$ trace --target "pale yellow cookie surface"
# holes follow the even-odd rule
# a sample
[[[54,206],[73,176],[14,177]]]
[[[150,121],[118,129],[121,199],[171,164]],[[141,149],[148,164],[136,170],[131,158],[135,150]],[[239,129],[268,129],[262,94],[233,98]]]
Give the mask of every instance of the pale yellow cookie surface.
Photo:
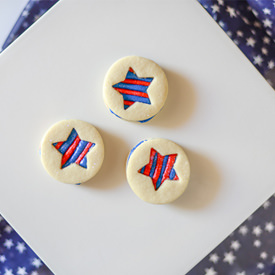
[[[169,140],[157,138],[158,139],[149,139],[142,142],[137,146],[133,148],[128,158],[126,170],[127,179],[130,186],[136,195],[144,201],[155,204],[163,204],[172,202],[182,194],[186,188],[190,177],[190,167],[188,159],[183,149],[177,144]]]
[[[117,116],[126,120],[143,122],[152,118],[161,110],[166,100],[168,92],[168,82],[165,74],[161,67],[151,60],[142,57],[134,56],[127,56],[114,63],[110,68],[105,77],[103,91],[103,95],[104,101],[108,108]]]
[[[74,184],[86,182],[96,174],[101,167],[104,157],[104,146],[102,138],[96,128],[92,125],[86,122],[78,120],[63,120],[53,125],[46,133],[41,142],[41,160],[43,165],[46,170],[52,177],[61,182]]]

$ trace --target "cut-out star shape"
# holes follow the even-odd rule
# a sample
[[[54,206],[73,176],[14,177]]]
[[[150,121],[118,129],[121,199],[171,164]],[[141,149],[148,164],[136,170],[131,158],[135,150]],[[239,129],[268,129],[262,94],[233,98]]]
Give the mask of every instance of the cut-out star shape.
[[[112,87],[123,96],[124,108],[124,110],[128,109],[131,106],[136,102],[144,103],[147,104],[151,104],[147,90],[154,78],[150,77],[138,77],[134,70],[130,67],[124,80],[118,83],[113,85]]]
[[[87,141],[81,140],[78,134],[74,128],[73,128],[69,136],[66,141],[57,142],[52,144],[62,155],[61,164],[61,169],[65,168],[71,164],[75,163],[81,166],[82,167],[87,169],[87,160],[86,156],[90,149],[95,146],[95,143],[94,143]]]
[[[155,191],[157,191],[164,181],[168,179],[169,180],[177,180],[179,179],[174,168],[174,166],[177,156],[177,154],[172,154],[163,156],[159,153],[153,148],[151,148],[150,154],[150,158],[149,163],[145,165],[145,166],[138,170],[138,172],[146,176],[149,176],[152,180],[153,186],[154,184]]]

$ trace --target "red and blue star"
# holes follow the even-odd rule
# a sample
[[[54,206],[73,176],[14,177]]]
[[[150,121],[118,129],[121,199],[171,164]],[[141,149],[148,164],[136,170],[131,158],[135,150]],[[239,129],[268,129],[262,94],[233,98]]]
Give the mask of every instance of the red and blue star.
[[[178,154],[172,154],[163,156],[159,153],[153,148],[151,148],[150,156],[150,160],[149,163],[137,171],[140,173],[151,178],[155,189],[157,191],[164,181],[168,179],[171,180],[177,180],[179,179],[174,168],[174,165],[176,161],[177,155]]]
[[[87,155],[91,148],[95,146],[95,143],[89,142],[90,141],[85,141],[80,139],[78,134],[74,128],[73,128],[69,136],[66,141],[57,142],[52,144],[62,155],[61,165],[61,169],[65,168],[71,164],[75,163],[81,166],[82,167],[87,169],[87,159],[86,155]]]
[[[124,106],[124,110],[128,109],[131,106],[136,102],[138,102],[146,104],[151,104],[147,90],[154,78],[150,77],[145,78],[139,77],[138,77],[134,70],[130,67],[127,73],[125,80],[116,84],[115,83],[112,87],[123,96]]]

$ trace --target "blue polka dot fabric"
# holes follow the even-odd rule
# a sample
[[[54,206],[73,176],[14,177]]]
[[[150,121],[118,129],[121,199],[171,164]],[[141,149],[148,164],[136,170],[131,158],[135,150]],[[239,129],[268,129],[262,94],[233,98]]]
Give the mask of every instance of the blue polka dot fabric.
[[[51,275],[53,274],[25,242],[7,222],[0,214],[0,274],[3,275]]]
[[[6,40],[2,46],[2,51],[6,48],[19,36],[27,29],[36,21],[47,11],[56,3],[59,1],[57,0],[30,0],[22,12],[11,31]]]
[[[242,275],[275,275],[275,195],[273,195],[255,212],[233,232],[219,245],[212,251],[199,263],[190,271],[186,274],[189,275]]]
[[[244,0],[240,1],[216,0],[198,0],[202,5],[232,40],[273,87],[275,87],[275,0]]]
[[[187,275],[232,275],[275,275],[275,199],[274,194],[254,213],[225,240],[190,271]],[[275,0],[229,0],[198,0],[206,10],[272,86],[275,87]],[[0,215],[0,275],[49,275],[53,274],[8,223]],[[59,0],[30,0],[17,21],[2,47],[3,50]]]

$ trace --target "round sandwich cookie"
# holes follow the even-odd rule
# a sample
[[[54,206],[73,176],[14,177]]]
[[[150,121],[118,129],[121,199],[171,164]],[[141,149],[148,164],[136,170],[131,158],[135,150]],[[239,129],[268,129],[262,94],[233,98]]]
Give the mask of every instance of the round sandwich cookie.
[[[95,175],[99,170],[103,162],[104,156],[104,146],[102,138],[96,128],[92,125],[86,122],[78,120],[64,120],[55,124],[47,131],[42,140],[41,145],[41,158],[43,166],[52,177],[61,182],[73,184],[79,184],[87,181]]]
[[[142,141],[132,149],[128,157],[126,171],[127,180],[131,188],[138,197],[147,202],[155,204],[165,204],[173,201],[182,195],[188,184],[190,173],[190,167],[188,159],[185,153],[181,147],[175,143],[166,139],[156,138]]]
[[[134,56],[127,56],[114,63],[108,71],[104,81],[103,94],[104,102],[112,113],[118,117],[130,121],[147,122],[157,114],[163,107],[167,97],[168,91],[168,82],[165,74],[161,67],[151,60],[142,57]]]

